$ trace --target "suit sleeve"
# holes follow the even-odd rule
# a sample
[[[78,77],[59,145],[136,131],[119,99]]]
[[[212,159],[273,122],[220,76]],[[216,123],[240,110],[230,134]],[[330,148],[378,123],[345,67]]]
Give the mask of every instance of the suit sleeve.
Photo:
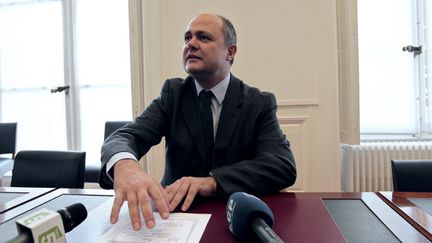
[[[164,85],[160,96],[153,100],[140,116],[135,119],[135,121],[120,129],[107,138],[102,147],[101,154],[101,159],[102,165],[99,179],[99,183],[102,188],[109,189],[113,188],[113,183],[106,173],[106,165],[110,158],[114,155],[121,152],[129,152],[139,159],[146,154],[151,147],[159,143],[164,135],[166,134],[168,124],[167,113],[169,101],[169,80],[167,80]]]
[[[293,185],[296,179],[296,169],[294,157],[290,147],[290,144],[283,133],[279,125],[276,114],[277,109],[276,100],[273,94],[267,93],[264,96],[264,105],[257,119],[254,131],[257,134],[256,141],[252,158],[212,170],[211,175],[218,181],[218,195],[227,198],[233,193],[238,191],[242,191],[257,195],[263,195],[277,192],[280,190]]]

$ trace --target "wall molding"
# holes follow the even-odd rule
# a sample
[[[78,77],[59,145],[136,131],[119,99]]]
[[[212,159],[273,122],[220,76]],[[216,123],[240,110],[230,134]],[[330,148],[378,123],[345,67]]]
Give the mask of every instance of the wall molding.
[[[288,117],[279,117],[277,118],[279,123],[282,124],[300,124],[305,122],[309,117],[310,116],[290,116]]]
[[[279,107],[304,107],[319,106],[319,100],[315,98],[307,98],[305,99],[296,99],[278,100],[277,102]]]

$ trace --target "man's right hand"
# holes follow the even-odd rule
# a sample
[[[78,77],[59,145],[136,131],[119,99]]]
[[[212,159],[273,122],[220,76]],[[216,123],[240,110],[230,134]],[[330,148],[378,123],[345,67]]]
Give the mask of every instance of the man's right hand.
[[[151,201],[153,200],[160,214],[161,218],[166,219],[169,217],[169,212],[167,195],[161,184],[157,182],[141,168],[137,162],[129,159],[125,159],[116,162],[114,166],[114,184],[115,196],[111,213],[110,220],[113,224],[117,222],[119,213],[124,201],[128,202],[129,215],[133,229],[137,230],[141,229],[140,208],[147,227],[152,229],[155,225],[155,221],[152,210]]]

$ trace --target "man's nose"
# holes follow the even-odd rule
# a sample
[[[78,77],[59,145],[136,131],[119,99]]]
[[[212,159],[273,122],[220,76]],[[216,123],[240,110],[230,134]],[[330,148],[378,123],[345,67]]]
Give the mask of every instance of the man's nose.
[[[197,41],[195,37],[193,37],[186,43],[186,47],[189,49],[193,49],[191,50],[198,49],[198,45]]]

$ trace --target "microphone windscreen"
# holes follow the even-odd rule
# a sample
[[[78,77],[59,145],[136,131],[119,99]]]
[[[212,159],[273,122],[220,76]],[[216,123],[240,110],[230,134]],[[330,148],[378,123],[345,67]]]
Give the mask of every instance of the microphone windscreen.
[[[236,192],[231,195],[228,200],[227,209],[227,215],[228,225],[231,232],[236,236],[241,239],[247,239],[251,236],[252,232],[251,228],[252,222],[255,218],[260,218],[264,220],[270,227],[273,225],[274,218],[272,212],[268,206],[268,205],[258,198],[252,195],[242,192]]]
[[[57,211],[61,216],[63,222],[64,228],[66,233],[70,231],[86,219],[87,215],[87,211],[84,205],[80,203],[76,203],[61,209],[57,210]]]

